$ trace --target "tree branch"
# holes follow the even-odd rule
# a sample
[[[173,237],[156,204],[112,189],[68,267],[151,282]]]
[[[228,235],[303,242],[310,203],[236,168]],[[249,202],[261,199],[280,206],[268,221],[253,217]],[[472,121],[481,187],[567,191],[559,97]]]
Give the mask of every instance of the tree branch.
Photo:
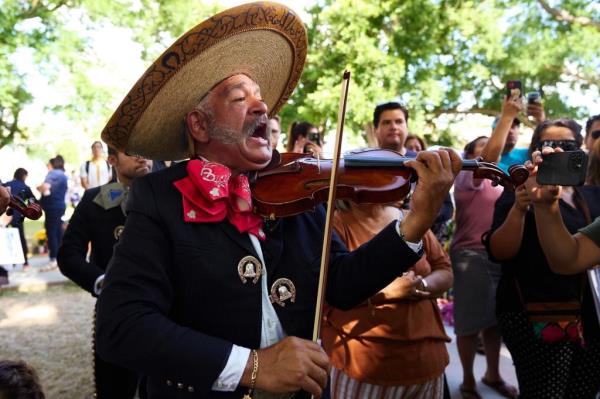
[[[441,108],[435,109],[431,114],[432,118],[436,118],[442,115],[447,114],[452,114],[456,115],[460,114],[464,115],[471,114],[480,114],[495,117],[499,115],[499,111],[497,110],[474,107],[463,111],[453,108],[445,109]]]
[[[37,0],[32,2],[29,8],[22,13],[17,16],[17,20],[24,20],[40,16],[44,12],[53,12],[60,8],[60,7],[64,6],[68,4],[68,0],[63,0],[59,1],[52,7],[48,6]]]
[[[545,11],[551,15],[557,20],[579,25],[592,27],[600,32],[600,22],[594,20],[588,17],[581,16],[577,16],[573,15],[566,11],[551,7],[546,0],[537,0],[540,5]]]

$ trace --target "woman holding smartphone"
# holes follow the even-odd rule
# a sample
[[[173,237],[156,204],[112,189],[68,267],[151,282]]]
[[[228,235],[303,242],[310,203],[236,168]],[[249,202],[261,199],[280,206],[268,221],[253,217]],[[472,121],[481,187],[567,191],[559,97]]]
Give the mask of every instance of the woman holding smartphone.
[[[551,270],[539,241],[536,226],[536,218],[531,207],[531,198],[524,185],[513,192],[505,191],[496,203],[492,227],[488,233],[486,243],[490,256],[502,264],[502,275],[497,289],[496,311],[501,332],[514,361],[522,397],[565,398],[594,398],[600,387],[600,328],[597,321],[585,274],[581,273],[566,277],[556,274]],[[600,216],[600,187],[587,186],[563,190],[558,203],[564,223],[571,233],[588,224],[590,219]],[[583,141],[580,126],[572,120],[561,119],[542,123],[535,129],[529,149],[530,154],[544,147],[559,147],[566,151],[579,149]]]

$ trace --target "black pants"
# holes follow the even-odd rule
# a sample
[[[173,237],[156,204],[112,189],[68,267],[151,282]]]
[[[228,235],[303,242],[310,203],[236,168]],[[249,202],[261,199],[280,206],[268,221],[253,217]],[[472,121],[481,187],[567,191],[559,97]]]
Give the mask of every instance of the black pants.
[[[46,230],[47,239],[49,251],[49,256],[51,260],[56,260],[58,252],[62,239],[63,231],[62,227],[63,227],[62,219],[61,219],[65,212],[64,208],[59,209],[50,209],[44,210],[45,216],[45,221],[44,225]]]

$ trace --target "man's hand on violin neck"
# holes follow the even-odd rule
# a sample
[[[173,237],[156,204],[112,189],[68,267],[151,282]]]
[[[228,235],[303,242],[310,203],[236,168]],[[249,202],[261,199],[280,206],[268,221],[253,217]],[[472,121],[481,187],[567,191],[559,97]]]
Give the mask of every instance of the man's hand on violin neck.
[[[414,161],[409,161],[406,165],[416,170],[418,177],[418,182],[411,199],[411,210],[402,223],[402,231],[407,241],[414,242],[419,241],[432,224],[440,209],[447,194],[453,184],[455,178],[462,168],[462,158],[452,149],[442,149],[435,151],[420,151]]]
[[[316,398],[320,398],[326,386],[329,369],[329,360],[326,354],[319,345],[311,341],[294,337],[287,337],[274,345],[258,351],[259,366],[256,384],[256,388],[269,392],[278,393],[294,392],[303,390],[311,394]],[[243,374],[241,384],[246,385],[247,374]]]

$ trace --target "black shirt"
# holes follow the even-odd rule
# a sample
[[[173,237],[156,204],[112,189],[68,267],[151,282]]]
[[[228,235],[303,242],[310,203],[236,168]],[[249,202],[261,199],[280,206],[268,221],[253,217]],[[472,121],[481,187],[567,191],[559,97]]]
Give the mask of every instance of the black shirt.
[[[502,268],[502,275],[497,290],[496,313],[521,312],[523,307],[517,287],[518,283],[525,302],[557,302],[581,300],[581,289],[584,288],[582,315],[586,336],[600,336],[600,331],[588,282],[585,273],[573,275],[560,275],[551,271],[538,239],[533,210],[526,213],[521,246],[516,256],[512,259],[501,262]],[[560,199],[559,208],[566,227],[571,234],[576,233],[578,229],[588,224],[583,210],[574,208]],[[514,192],[505,190],[496,202],[491,233],[503,224],[514,202]],[[579,187],[574,195],[584,199],[589,209],[592,220],[600,215],[600,187],[594,186]],[[486,245],[489,254],[489,241]]]

